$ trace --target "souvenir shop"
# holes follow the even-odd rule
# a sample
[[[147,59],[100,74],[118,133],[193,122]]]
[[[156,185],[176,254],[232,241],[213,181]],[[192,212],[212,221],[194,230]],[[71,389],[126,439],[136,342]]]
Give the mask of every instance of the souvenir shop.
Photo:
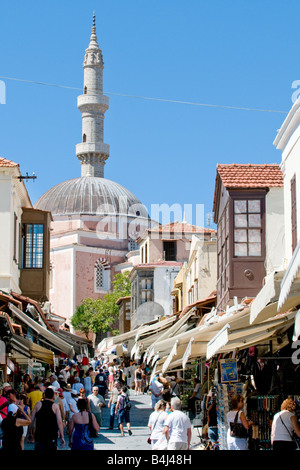
[[[203,399],[196,410],[195,419],[199,418],[203,429],[207,421],[207,404],[215,401],[217,410],[218,438],[220,450],[227,450],[227,434],[228,428],[226,416],[229,411],[232,397],[239,394],[243,396],[245,400],[244,413],[253,423],[249,433],[249,450],[271,450],[271,430],[273,417],[280,409],[282,402],[289,397],[293,398],[298,404],[297,415],[300,423],[300,352],[298,356],[298,361],[292,359],[296,357],[291,338],[292,332],[288,331],[289,339],[286,346],[273,350],[274,341],[250,347],[246,349],[213,356],[209,362],[200,362],[198,366],[200,370],[200,376],[206,374],[209,388],[205,387]]]

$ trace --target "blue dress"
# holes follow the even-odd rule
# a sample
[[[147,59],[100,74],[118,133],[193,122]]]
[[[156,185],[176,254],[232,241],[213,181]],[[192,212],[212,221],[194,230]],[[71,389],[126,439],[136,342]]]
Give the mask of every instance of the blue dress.
[[[89,425],[87,424],[81,424],[75,423],[71,450],[94,450],[94,445],[93,438],[90,437],[89,430]]]

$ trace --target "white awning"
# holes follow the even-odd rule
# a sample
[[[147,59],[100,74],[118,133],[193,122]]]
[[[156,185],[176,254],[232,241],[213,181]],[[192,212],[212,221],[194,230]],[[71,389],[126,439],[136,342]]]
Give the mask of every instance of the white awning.
[[[119,335],[106,337],[99,343],[96,349],[96,351],[100,354],[104,352],[106,350],[111,348],[115,345],[120,344],[122,344],[135,338],[136,333],[138,329],[135,329],[128,332]]]
[[[208,323],[205,323],[200,326],[190,329],[190,330],[167,339],[154,343],[153,348],[151,352],[152,356],[158,354],[162,357],[169,355],[175,341],[178,341],[178,346],[185,345],[185,349],[192,337],[194,338],[194,342],[206,343],[212,339],[221,328],[229,321],[233,329],[242,328],[249,325],[249,308],[245,307],[242,311],[223,315],[216,315],[212,318],[210,318]]]
[[[155,346],[158,342],[162,342],[164,340],[169,343],[170,343],[172,348],[173,343],[172,339],[175,335],[186,332],[189,328],[188,321],[193,314],[192,312],[188,312],[174,324],[162,333],[160,337],[149,346],[146,350],[145,359],[149,365],[150,361],[154,354]]]
[[[296,313],[296,311],[285,314],[280,314],[276,317],[270,320],[267,320],[259,324],[236,330],[232,330],[230,324],[227,324],[207,345],[207,351],[206,355],[207,359],[218,353],[222,353],[235,350],[236,349],[244,349],[248,347],[259,343],[271,337],[283,328],[286,330],[289,327],[293,324]]]
[[[299,241],[291,259],[283,279],[281,283],[281,287],[280,294],[278,301],[278,311],[283,311],[283,309],[287,310],[288,308],[292,308],[287,306],[288,300],[290,301],[289,304],[290,306],[293,301],[293,307],[300,303],[299,297],[300,287],[300,241]]]
[[[207,347],[207,351],[206,356],[208,359],[212,357],[221,347],[228,343],[228,330],[230,329],[230,325],[227,323],[216,335],[213,339],[208,342]]]
[[[280,292],[280,285],[284,275],[284,270],[279,272],[275,272],[269,276],[265,284],[259,292],[253,301],[250,308],[250,324],[259,323],[269,317],[277,313],[277,305],[275,311],[272,307],[268,308],[267,307],[273,304],[278,301],[279,296]]]
[[[75,353],[73,346],[61,339],[53,333],[32,319],[27,315],[10,302],[8,305],[13,314],[16,316],[28,326],[52,344],[55,348],[64,353],[69,357],[73,357]]]
[[[169,355],[165,361],[162,367],[162,372],[165,373],[167,371],[168,367],[174,356],[177,356],[177,347],[178,341],[175,341],[175,342]]]
[[[151,335],[159,331],[159,330],[169,328],[177,319],[176,315],[171,315],[173,316],[168,317],[163,320],[159,320],[153,324],[139,327],[137,330],[135,338],[136,341],[141,341],[143,336],[148,337],[146,336]]]

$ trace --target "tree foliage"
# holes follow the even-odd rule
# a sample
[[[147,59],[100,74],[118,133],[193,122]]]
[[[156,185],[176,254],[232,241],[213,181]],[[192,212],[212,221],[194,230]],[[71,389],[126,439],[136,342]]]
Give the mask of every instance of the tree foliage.
[[[95,333],[113,331],[114,326],[119,314],[119,309],[116,303],[119,298],[129,296],[131,292],[131,285],[129,279],[129,272],[127,271],[123,273],[118,273],[114,276],[113,283],[113,289],[102,298],[93,299],[89,298],[85,299],[80,306],[78,306],[71,320],[71,323],[75,330],[83,332],[87,338],[90,331]]]

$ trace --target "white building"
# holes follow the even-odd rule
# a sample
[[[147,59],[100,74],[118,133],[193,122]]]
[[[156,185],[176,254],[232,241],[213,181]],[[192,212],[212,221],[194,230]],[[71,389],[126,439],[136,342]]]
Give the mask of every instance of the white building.
[[[1,219],[0,242],[0,289],[8,293],[11,291],[22,293],[19,286],[20,272],[20,254],[19,243],[21,236],[20,230],[23,208],[33,208],[23,180],[19,178],[21,175],[20,169],[18,164],[4,158],[0,158],[0,213]]]
[[[192,239],[189,259],[184,269],[185,271],[185,305],[191,304],[208,296],[216,290],[217,276],[217,244],[216,233],[211,232],[211,238],[204,239],[204,237],[199,235],[193,235]]]
[[[292,107],[277,134],[274,143],[277,149],[281,151],[282,156],[281,167],[283,172],[284,182],[284,200],[285,222],[285,254],[284,261],[285,275],[282,281],[278,305],[278,309],[282,311],[290,307],[300,305],[300,299],[299,295],[300,289],[300,99],[298,99]]]

